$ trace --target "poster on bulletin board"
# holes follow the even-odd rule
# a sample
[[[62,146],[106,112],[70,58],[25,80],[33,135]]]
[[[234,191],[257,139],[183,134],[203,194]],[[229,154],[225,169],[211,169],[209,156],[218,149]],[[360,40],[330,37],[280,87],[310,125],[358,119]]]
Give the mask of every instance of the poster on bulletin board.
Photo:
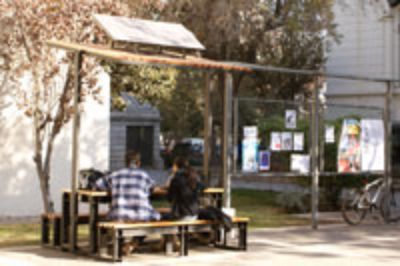
[[[295,132],[293,135],[293,150],[296,151],[303,151],[304,147],[304,133],[302,132]]]
[[[259,154],[259,170],[262,171],[269,171],[270,169],[270,157],[271,153],[268,151],[260,151]]]
[[[384,171],[385,154],[384,149],[384,124],[382,120],[376,119],[362,119],[361,122],[361,171]]]
[[[309,155],[301,154],[292,154],[291,157],[291,164],[290,162],[291,171],[293,171],[301,173],[305,173],[305,174],[310,172],[310,157]]]
[[[343,121],[341,134],[338,149],[338,172],[342,173],[361,172],[361,160],[360,137],[360,122],[355,119],[344,119]]]
[[[281,135],[282,146],[281,150],[286,151],[291,151],[293,148],[293,143],[292,132],[282,132]]]
[[[296,110],[286,110],[285,115],[285,127],[288,129],[295,129],[297,125],[297,114]]]
[[[242,142],[242,171],[245,172],[257,172],[258,170],[258,140],[255,138],[247,138],[249,139],[244,139]]]
[[[280,151],[282,149],[282,145],[281,134],[280,132],[271,132],[270,143],[270,149],[273,151]]]

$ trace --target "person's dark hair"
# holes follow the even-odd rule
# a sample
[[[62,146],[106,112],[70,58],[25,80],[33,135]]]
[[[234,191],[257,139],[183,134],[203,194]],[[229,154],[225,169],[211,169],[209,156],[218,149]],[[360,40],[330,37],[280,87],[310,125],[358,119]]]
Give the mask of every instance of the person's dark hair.
[[[125,156],[125,166],[128,167],[129,167],[134,161],[135,165],[139,166],[141,158],[140,153],[139,153],[135,151],[127,151],[127,152]]]
[[[185,158],[181,157],[176,157],[173,164],[177,166],[179,170],[180,169],[186,169],[189,165],[188,161]]]
[[[191,166],[187,167],[185,173],[189,187],[193,190],[195,190],[197,185],[198,179],[198,175],[197,173]]]

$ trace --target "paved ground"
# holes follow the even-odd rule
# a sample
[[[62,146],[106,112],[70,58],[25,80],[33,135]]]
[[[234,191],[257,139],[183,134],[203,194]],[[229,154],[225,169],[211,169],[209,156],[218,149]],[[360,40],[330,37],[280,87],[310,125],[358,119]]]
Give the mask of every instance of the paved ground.
[[[366,266],[373,265],[400,265],[400,224],[392,225],[384,225],[371,222],[354,228],[343,224],[321,226],[319,230],[314,231],[307,227],[300,227],[273,229],[260,229],[251,231],[249,238],[249,251],[243,252],[216,250],[208,247],[197,247],[189,253],[189,257],[181,258],[174,256],[166,256],[161,253],[151,254],[135,254],[127,258],[121,265],[141,265],[145,266],[186,265],[217,265],[221,266],[228,265],[305,265],[309,266],[316,265],[338,265],[342,266],[349,265],[353,266],[360,265]],[[20,248],[0,249],[0,265],[5,266],[52,265],[59,266],[80,265],[84,266],[105,265],[109,263],[77,256],[55,250],[36,247],[18,247]]]

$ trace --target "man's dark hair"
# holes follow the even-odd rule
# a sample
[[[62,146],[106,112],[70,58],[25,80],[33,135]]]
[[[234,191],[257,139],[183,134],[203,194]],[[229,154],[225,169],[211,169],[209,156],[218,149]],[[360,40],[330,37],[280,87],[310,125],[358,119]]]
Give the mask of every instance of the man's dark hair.
[[[140,153],[139,153],[135,151],[127,151],[125,157],[125,166],[128,167],[132,165],[132,163],[133,163],[138,166],[140,165],[141,159]]]
[[[174,166],[175,164],[178,168],[179,169],[186,169],[189,165],[188,161],[184,158],[182,157],[176,157],[174,160]]]

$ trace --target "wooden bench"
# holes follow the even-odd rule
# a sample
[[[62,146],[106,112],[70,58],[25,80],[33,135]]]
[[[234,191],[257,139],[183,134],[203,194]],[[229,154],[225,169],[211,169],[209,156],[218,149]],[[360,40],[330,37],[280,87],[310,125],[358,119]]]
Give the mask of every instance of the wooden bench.
[[[62,244],[66,245],[68,242],[68,230],[67,225],[64,225],[62,221],[62,213],[45,213],[41,215],[41,244],[44,246],[60,247]],[[90,218],[89,214],[79,214],[77,218],[77,224],[80,225],[88,224]],[[161,213],[166,213],[170,212],[170,208],[157,208],[156,210]],[[100,213],[98,218],[102,221],[106,220],[107,213]],[[63,240],[65,243],[62,243]]]
[[[41,215],[41,244],[44,246],[50,246],[57,247],[61,246],[62,238],[63,234],[65,234],[64,239],[68,236],[65,231],[66,229],[63,230],[62,218],[62,213],[45,213]],[[77,218],[77,224],[88,224],[89,220],[89,214],[80,214]],[[105,220],[107,214],[103,213],[99,215],[100,220]]]
[[[233,226],[237,226],[239,231],[238,238],[238,245],[233,247],[227,245],[227,233],[222,224],[208,220],[180,221],[162,221],[140,222],[102,222],[98,223],[98,238],[97,236],[98,256],[101,258],[105,258],[103,249],[108,245],[107,236],[111,236],[111,244],[112,246],[111,257],[113,261],[122,261],[122,248],[124,244],[124,239],[132,237],[141,237],[153,234],[160,234],[164,236],[178,235],[180,242],[179,256],[187,256],[189,248],[189,234],[196,232],[214,232],[218,237],[214,241],[214,246],[217,247],[241,250],[247,250],[247,225],[249,221],[249,218],[241,217],[236,217],[232,219]]]
[[[45,213],[41,215],[41,244],[45,246],[47,245],[54,246],[60,246],[61,242],[61,214],[57,213]]]

